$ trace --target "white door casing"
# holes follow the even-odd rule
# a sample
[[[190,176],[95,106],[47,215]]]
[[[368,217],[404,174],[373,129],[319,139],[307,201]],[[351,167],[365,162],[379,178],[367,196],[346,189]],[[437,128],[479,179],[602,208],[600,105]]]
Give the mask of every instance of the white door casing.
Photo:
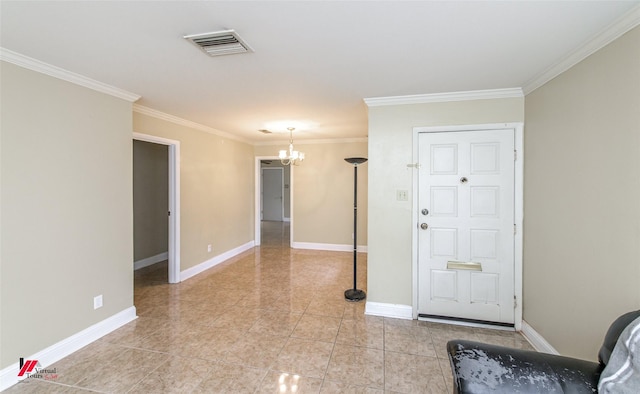
[[[169,191],[168,234],[169,232],[168,247],[168,279],[169,283],[179,283],[181,280],[180,245],[181,247],[180,221],[180,141],[134,132],[133,139],[143,141],[160,144],[168,146],[169,156],[169,177],[168,181]]]
[[[284,213],[284,203],[283,199],[284,193],[283,175],[284,171],[283,168],[262,168],[262,220],[275,221],[282,221]]]
[[[414,155],[418,159],[414,176],[414,300],[414,315],[442,316],[515,325],[519,329],[521,318],[521,308],[515,301],[521,298],[521,237],[516,235],[517,226],[521,221],[521,181],[521,165],[514,165],[516,147],[521,144],[522,128],[504,124],[469,127],[414,128]],[[472,268],[483,270],[468,270],[469,265],[460,265],[455,262],[475,263]]]

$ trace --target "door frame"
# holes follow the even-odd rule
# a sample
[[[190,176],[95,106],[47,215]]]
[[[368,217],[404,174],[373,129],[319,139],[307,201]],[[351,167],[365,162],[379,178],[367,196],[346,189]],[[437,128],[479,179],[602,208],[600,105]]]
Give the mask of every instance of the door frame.
[[[514,130],[514,156],[515,154],[514,171],[514,220],[515,224],[514,247],[514,293],[515,297],[514,318],[514,329],[519,332],[522,328],[523,250],[523,215],[524,211],[523,168],[524,159],[523,140],[524,125],[521,121],[511,123],[480,124],[449,126],[413,127],[413,164],[409,165],[414,168],[412,182],[413,186],[412,205],[412,271],[413,283],[412,296],[413,300],[412,315],[414,320],[418,318],[418,227],[419,223],[418,210],[418,183],[419,179],[417,171],[420,167],[418,138],[420,133],[441,132],[469,132],[489,130]]]
[[[279,156],[255,156],[254,177],[254,245],[258,247],[261,243],[261,184],[262,180],[261,171],[261,160],[280,160]],[[290,221],[290,237],[289,244],[291,248],[293,244],[294,234],[294,166],[290,166],[289,185],[290,209],[289,215]]]
[[[279,172],[280,178],[281,199],[280,208],[280,213],[281,221],[285,222],[284,221],[284,167],[261,167],[261,174],[263,178],[261,181],[261,212],[261,220],[264,220],[264,170],[271,171],[275,170],[275,171]]]
[[[180,141],[134,132],[133,139],[136,140],[154,143],[168,146],[168,162],[169,166],[168,171],[169,209],[168,234],[169,232],[168,247],[168,279],[169,283],[178,283],[181,281],[180,260]]]

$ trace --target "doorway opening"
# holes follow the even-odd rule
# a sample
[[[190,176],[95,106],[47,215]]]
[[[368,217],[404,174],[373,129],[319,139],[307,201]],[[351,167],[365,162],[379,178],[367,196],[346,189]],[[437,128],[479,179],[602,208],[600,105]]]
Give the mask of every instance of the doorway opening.
[[[280,159],[276,156],[262,156],[255,159],[255,245],[258,246],[262,244],[263,222],[275,222],[288,223],[288,242],[291,247],[293,240],[293,166],[285,166],[280,163]]]
[[[162,261],[167,261],[166,265],[168,282],[171,283],[178,283],[181,281],[180,274],[180,182],[179,176],[180,172],[180,142],[150,135],[135,133],[133,135],[133,141],[140,141],[161,146],[155,146],[156,153],[164,154],[166,158],[166,189],[162,189],[162,193],[166,192],[166,196],[158,196],[161,206],[165,200],[167,209],[164,213],[168,219],[166,223],[167,248],[166,252],[154,254],[151,252],[152,256],[145,256],[134,262],[134,266],[140,268]],[[142,242],[156,242],[155,248],[158,248],[157,239],[155,240],[145,240]],[[158,272],[159,277],[162,277],[164,273]],[[162,234],[161,230],[158,234]]]

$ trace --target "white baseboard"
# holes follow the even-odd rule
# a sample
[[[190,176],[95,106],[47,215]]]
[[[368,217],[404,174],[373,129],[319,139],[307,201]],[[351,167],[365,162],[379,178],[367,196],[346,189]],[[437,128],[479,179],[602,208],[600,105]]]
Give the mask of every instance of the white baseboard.
[[[538,352],[542,352],[557,355],[560,353],[549,343],[536,331],[527,322],[523,320],[522,323],[522,330],[521,332],[524,336]]]
[[[44,349],[32,355],[25,355],[24,358],[28,360],[36,360],[45,368],[109,333],[136,319],[136,307],[132,306],[67,338]],[[19,363],[17,362],[0,371],[0,392],[18,383]]]
[[[145,258],[134,262],[134,270],[138,270],[145,267],[167,260],[168,260],[168,252],[164,252],[164,253],[157,254],[157,255]]]
[[[314,243],[300,242],[294,242],[291,246],[295,249],[320,250],[331,251],[353,251],[353,245],[337,244]],[[367,253],[368,250],[366,245],[359,245],[357,248],[358,252]]]
[[[183,281],[190,278],[211,268],[241,253],[254,247],[255,245],[254,241],[250,241],[250,242],[216,256],[208,260],[193,267],[189,268],[185,270],[180,273],[180,280]]]
[[[411,320],[413,319],[413,311],[412,307],[408,305],[394,304],[371,302],[367,301],[365,307],[365,315],[381,316],[386,317]]]

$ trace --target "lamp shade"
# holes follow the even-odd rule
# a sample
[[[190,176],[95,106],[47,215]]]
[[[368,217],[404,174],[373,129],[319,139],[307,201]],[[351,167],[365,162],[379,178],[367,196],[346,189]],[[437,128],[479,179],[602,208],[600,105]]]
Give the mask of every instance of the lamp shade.
[[[356,165],[361,164],[367,161],[368,160],[367,158],[357,157],[353,157],[349,158],[345,158],[344,160],[351,164]]]

